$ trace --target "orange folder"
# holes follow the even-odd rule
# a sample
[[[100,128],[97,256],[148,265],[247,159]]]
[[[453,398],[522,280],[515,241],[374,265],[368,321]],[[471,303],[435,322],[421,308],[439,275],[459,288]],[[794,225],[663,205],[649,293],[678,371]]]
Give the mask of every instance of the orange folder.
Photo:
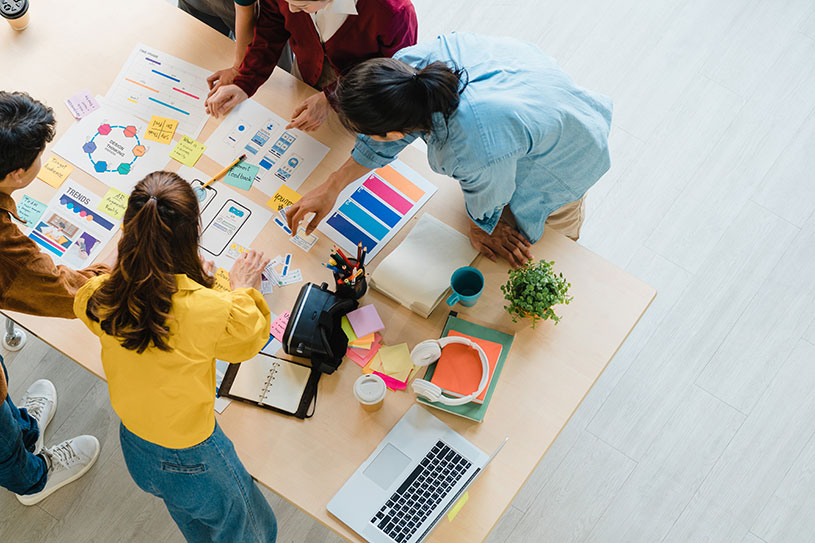
[[[477,352],[468,346],[459,344],[451,344],[444,348],[434,371],[431,381],[453,396],[462,396],[470,394],[478,388],[482,374],[482,366]],[[502,345],[482,339],[470,336],[451,330],[448,336],[458,336],[467,338],[481,346],[487,357],[489,364],[491,378],[502,349]],[[475,399],[473,403],[483,403],[490,381],[480,395]]]

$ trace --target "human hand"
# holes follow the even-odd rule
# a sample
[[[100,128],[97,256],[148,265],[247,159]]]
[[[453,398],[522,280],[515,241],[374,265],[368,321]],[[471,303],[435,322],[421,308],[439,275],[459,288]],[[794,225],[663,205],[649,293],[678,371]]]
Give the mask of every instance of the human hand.
[[[330,109],[328,101],[325,94],[320,92],[302,101],[295,109],[292,114],[292,118],[286,129],[296,128],[308,132],[315,130],[321,126],[327,119]]]
[[[233,66],[228,68],[216,71],[207,78],[207,83],[210,90],[207,97],[210,98],[220,87],[228,85],[232,83],[238,74],[238,68]]]
[[[306,234],[310,234],[316,228],[319,223],[332,209],[340,191],[336,189],[330,181],[327,181],[318,187],[307,193],[297,202],[287,209],[286,215],[288,226],[294,236],[297,232],[298,227],[300,223],[309,213],[313,213],[314,216],[306,227]]]
[[[214,276],[216,271],[215,265],[213,261],[205,260],[202,256],[201,258],[202,268],[205,273],[210,276]]]
[[[489,259],[495,262],[498,255],[508,261],[513,268],[519,267],[534,257],[529,249],[531,244],[520,232],[506,222],[499,220],[492,234],[488,234],[476,225],[471,223],[470,226],[469,237],[472,245]]]
[[[225,115],[233,108],[240,103],[249,97],[239,86],[232,84],[221,86],[210,96],[206,99],[205,103],[206,111],[217,119],[220,115]]]
[[[239,256],[229,273],[230,287],[234,290],[238,288],[254,288],[259,290],[261,285],[261,273],[271,260],[265,257],[263,252],[250,249]]]

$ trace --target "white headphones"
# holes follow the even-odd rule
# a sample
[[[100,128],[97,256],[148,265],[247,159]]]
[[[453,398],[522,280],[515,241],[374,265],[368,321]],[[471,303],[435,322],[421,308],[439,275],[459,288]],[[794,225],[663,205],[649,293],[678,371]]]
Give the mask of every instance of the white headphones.
[[[427,340],[417,344],[411,352],[411,358],[414,366],[428,366],[440,358],[442,349],[449,344],[456,343],[466,345],[473,349],[478,353],[482,366],[482,377],[477,390],[467,396],[453,398],[443,395],[442,390],[439,386],[423,379],[415,379],[412,384],[413,392],[431,401],[453,406],[462,405],[470,402],[479,396],[486,387],[489,379],[489,364],[485,352],[478,344],[466,338],[455,336],[450,336],[437,340]]]

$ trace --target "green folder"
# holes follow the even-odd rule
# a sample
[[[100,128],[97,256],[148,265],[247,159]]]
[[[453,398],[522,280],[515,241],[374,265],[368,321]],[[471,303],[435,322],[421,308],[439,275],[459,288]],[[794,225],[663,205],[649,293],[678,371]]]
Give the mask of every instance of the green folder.
[[[428,401],[421,397],[416,400],[426,405],[458,415],[478,422],[482,422],[503,368],[504,363],[508,357],[514,336],[461,319],[453,315],[449,316],[441,337],[446,337],[451,330],[471,336],[490,341],[502,345],[502,349],[489,384],[483,403],[479,404],[471,402],[460,406],[450,406],[435,402]],[[437,364],[433,363],[428,368],[423,378],[429,381],[432,377]]]

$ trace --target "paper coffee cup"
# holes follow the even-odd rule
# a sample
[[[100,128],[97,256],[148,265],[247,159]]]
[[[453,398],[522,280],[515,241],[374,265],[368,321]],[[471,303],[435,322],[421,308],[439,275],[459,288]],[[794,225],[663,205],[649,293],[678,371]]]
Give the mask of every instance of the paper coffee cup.
[[[382,407],[386,393],[386,385],[384,380],[379,376],[372,374],[366,374],[359,377],[354,384],[354,393],[362,408],[370,412],[376,411]]]
[[[3,0],[0,3],[0,16],[6,19],[14,30],[21,31],[28,27],[30,21],[29,10],[29,0]]]

